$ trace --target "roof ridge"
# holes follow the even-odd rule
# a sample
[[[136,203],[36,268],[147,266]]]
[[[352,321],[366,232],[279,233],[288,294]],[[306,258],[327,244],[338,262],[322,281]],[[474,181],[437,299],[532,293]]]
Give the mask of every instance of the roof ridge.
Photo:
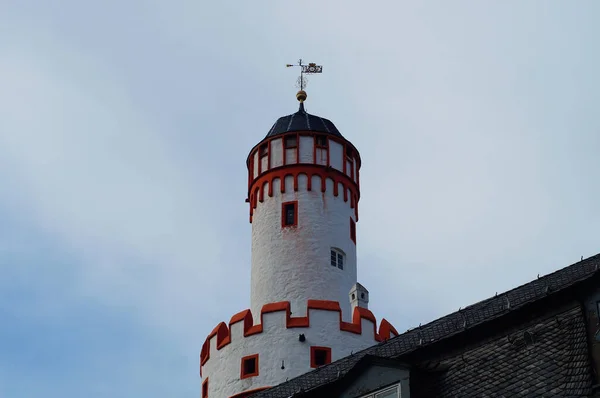
[[[600,267],[600,253],[560,269],[504,292],[488,298],[409,330],[388,340],[369,347],[314,370],[295,377],[254,396],[259,397],[278,397],[278,395],[270,395],[269,391],[277,394],[277,389],[281,387],[283,395],[286,387],[303,378],[310,378],[318,372],[322,373],[329,369],[343,365],[343,361],[356,361],[369,354],[388,357],[404,355],[430,343],[436,342],[454,335],[472,327],[478,326],[505,314],[510,311],[536,301],[549,294],[555,293],[587,279],[597,273]],[[504,299],[507,304],[506,308],[484,316],[477,320],[474,313],[479,310],[484,310],[493,303],[502,303]],[[440,326],[441,332],[434,340],[423,341],[423,331],[428,332],[433,330],[435,326]],[[555,290],[542,290],[543,296],[537,294],[536,290],[542,282],[548,288],[553,277],[556,278],[555,285]],[[333,381],[335,377],[328,380],[324,381],[320,378],[320,382],[307,386],[303,382],[303,391],[311,390]],[[519,297],[513,297],[513,304],[508,296],[520,290],[525,290],[526,287],[532,287],[533,293],[525,292],[519,302]],[[391,355],[384,355],[381,350],[396,344],[400,345],[396,353]],[[462,328],[442,328],[450,323],[455,324],[459,317],[464,321]],[[468,316],[473,322],[469,325]],[[593,264],[594,268],[585,269]],[[417,338],[421,339],[415,344],[412,340],[417,341]],[[406,339],[406,344],[400,344]]]

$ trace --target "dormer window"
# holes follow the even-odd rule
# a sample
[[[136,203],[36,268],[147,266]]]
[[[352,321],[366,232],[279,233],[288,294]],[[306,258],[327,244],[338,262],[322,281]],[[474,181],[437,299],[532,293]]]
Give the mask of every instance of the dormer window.
[[[400,398],[400,384],[397,384],[391,387],[386,387],[386,388],[370,394],[359,397],[362,398]]]
[[[330,255],[330,262],[331,266],[333,266],[343,270],[344,266],[345,255],[344,254],[340,249],[335,248],[331,248]]]

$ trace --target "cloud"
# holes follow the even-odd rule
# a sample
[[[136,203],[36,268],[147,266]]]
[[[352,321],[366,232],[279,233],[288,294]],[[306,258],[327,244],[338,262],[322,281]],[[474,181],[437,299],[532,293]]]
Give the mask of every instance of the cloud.
[[[167,377],[197,394],[197,355],[203,338],[215,324],[249,305],[250,227],[247,221],[245,158],[278,116],[294,112],[294,73],[282,66],[300,57],[324,64],[324,75],[310,78],[308,111],[331,119],[358,148],[363,158],[361,216],[358,226],[359,278],[371,292],[373,310],[403,329],[446,313],[596,253],[598,158],[598,124],[591,107],[599,102],[598,57],[588,51],[597,32],[591,13],[549,2],[543,7],[505,3],[482,7],[471,3],[362,6],[345,2],[304,2],[302,6],[239,4],[108,2],[94,4],[66,1],[59,10],[36,1],[10,5],[1,21],[0,64],[0,221],[0,267],[6,277],[0,283],[6,299],[0,307],[3,318],[21,313],[20,327],[67,333],[53,324],[81,328],[71,316],[85,309],[109,325],[122,324],[115,336],[94,335],[72,344],[76,347],[139,338],[130,350],[83,351],[93,374],[119,363],[107,377],[126,397],[146,392],[174,394]],[[92,384],[99,397],[115,391],[80,369],[80,385],[56,375],[56,395]],[[0,388],[19,389],[9,383],[25,368],[11,369],[0,361]]]

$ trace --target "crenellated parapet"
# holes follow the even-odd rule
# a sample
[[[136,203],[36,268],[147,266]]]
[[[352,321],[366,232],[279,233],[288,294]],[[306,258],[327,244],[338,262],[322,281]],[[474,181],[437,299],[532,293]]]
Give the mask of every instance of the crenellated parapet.
[[[355,308],[350,322],[343,321],[340,304],[334,301],[308,300],[306,315],[294,317],[291,312],[289,302],[272,303],[264,305],[260,313],[260,322],[255,325],[252,312],[247,310],[235,314],[228,323],[223,322],[216,326],[206,339],[202,347],[200,358],[200,372],[206,382],[208,397],[228,397],[249,390],[277,384],[286,379],[300,375],[315,367],[325,364],[382,341],[398,335],[396,329],[384,318],[378,326],[376,319],[370,310],[360,307]],[[245,366],[248,360],[253,361],[252,367]]]

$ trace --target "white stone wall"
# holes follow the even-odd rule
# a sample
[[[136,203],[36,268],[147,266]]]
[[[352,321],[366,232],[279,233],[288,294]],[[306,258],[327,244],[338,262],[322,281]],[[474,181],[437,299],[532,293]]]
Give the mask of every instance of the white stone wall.
[[[326,192],[321,192],[321,179],[317,176],[312,177],[312,191],[307,190],[307,177],[301,174],[298,178],[298,192],[293,191],[293,177],[287,176],[285,193],[280,194],[280,179],[274,179],[273,196],[268,197],[268,183],[264,188],[264,203],[258,202],[253,215],[252,230],[251,308],[253,313],[259,313],[264,304],[283,301],[290,301],[293,316],[304,316],[306,311],[307,299],[338,301],[342,307],[344,321],[349,321],[351,317],[348,293],[357,280],[356,246],[350,238],[350,218],[355,219],[355,212],[350,206],[350,198],[344,202],[343,186],[339,183],[339,190],[337,198],[333,193],[333,180],[327,179]],[[281,227],[282,203],[288,201],[298,201],[298,227],[285,228]],[[345,253],[344,270],[330,265],[330,251],[332,247],[340,249]]]
[[[284,311],[263,314],[263,332],[246,337],[243,336],[244,321],[231,325],[231,343],[217,351],[217,336],[210,339],[210,357],[202,368],[203,380],[208,378],[209,382],[208,398],[226,398],[244,391],[269,386],[273,386],[312,370],[310,366],[310,346],[322,346],[331,348],[331,360],[335,361],[377,343],[374,332],[374,325],[370,320],[362,319],[362,335],[340,330],[339,312],[310,309],[310,328],[286,328],[286,315]],[[259,353],[259,375],[251,378],[241,379],[241,358]],[[298,340],[301,333],[307,338],[303,343]],[[282,370],[282,360],[284,365]]]

